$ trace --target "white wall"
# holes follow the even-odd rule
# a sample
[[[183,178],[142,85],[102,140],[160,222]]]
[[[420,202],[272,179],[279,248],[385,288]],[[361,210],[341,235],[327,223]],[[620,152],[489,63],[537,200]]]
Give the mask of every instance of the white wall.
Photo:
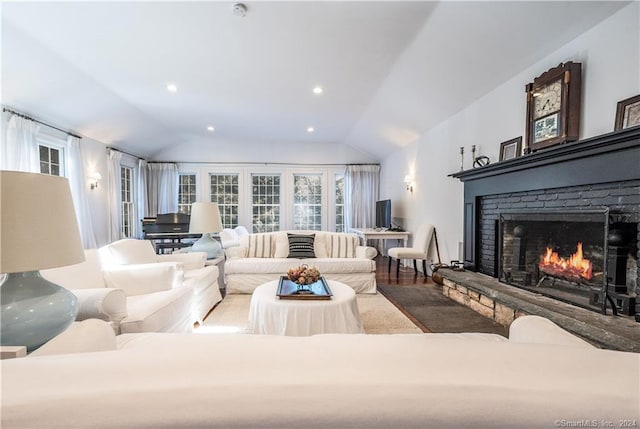
[[[525,85],[546,70],[566,61],[581,62],[583,79],[582,108],[580,134],[582,139],[613,131],[617,101],[640,94],[640,3],[634,2],[538,62],[532,65],[461,111],[425,133],[413,144],[399,150],[381,162],[381,198],[392,198],[392,216],[409,231],[415,231],[420,222],[428,221],[437,227],[442,261],[446,263],[462,257],[458,252],[458,243],[462,240],[463,214],[463,184],[447,175],[460,169],[459,146],[465,146],[465,169],[471,168],[470,151],[473,144],[477,146],[480,155],[488,155],[493,162],[497,162],[500,142],[525,134]],[[413,172],[415,179],[415,187],[413,195],[404,189],[404,177]],[[433,251],[432,261],[437,259]]]
[[[85,170],[87,174],[94,172],[100,173],[102,177],[101,181],[95,189],[88,191],[88,195],[93,227],[98,248],[109,243],[108,227],[109,217],[108,217],[107,186],[107,158],[106,145],[100,142],[85,137],[81,140],[85,161]]]
[[[221,141],[213,138],[211,141],[200,141],[178,144],[153,155],[150,160],[157,161],[166,161],[216,163],[224,162],[229,163],[243,163],[256,162],[290,164],[338,164],[361,163],[375,163],[379,162],[370,155],[345,144],[327,143],[283,143],[277,142],[267,143]]]

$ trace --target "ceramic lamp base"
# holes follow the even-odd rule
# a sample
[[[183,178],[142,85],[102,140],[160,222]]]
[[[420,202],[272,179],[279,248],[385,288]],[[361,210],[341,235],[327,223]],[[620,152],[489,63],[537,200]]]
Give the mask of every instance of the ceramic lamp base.
[[[196,241],[190,249],[190,252],[203,252],[207,253],[207,259],[212,259],[216,258],[222,254],[222,248],[220,244],[217,240],[213,239],[209,233],[205,233],[198,241]]]
[[[33,351],[63,331],[74,322],[78,311],[77,297],[69,291],[43,278],[38,271],[23,272],[6,274],[0,286],[0,299],[1,325],[0,342],[2,346],[26,346],[28,352]]]

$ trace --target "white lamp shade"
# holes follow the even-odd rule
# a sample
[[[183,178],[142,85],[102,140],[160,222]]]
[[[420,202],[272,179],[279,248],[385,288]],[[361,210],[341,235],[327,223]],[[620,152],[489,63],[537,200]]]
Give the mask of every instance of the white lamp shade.
[[[66,178],[41,174],[10,171],[0,171],[0,273],[13,273],[38,270],[75,264],[84,261],[84,254],[69,184]]]
[[[219,232],[223,229],[219,209],[217,203],[207,202],[196,202],[192,204],[191,209],[189,231],[191,233],[202,233],[202,234],[215,232]]]

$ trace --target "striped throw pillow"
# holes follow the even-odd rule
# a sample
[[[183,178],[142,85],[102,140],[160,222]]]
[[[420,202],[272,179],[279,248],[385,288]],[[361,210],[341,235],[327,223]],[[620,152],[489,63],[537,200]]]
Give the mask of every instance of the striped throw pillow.
[[[296,234],[292,234],[288,233],[289,251],[288,258],[316,258],[314,250],[314,244],[315,234],[307,235]]]
[[[248,237],[248,253],[247,257],[258,258],[271,258],[271,250],[272,234],[250,234]]]
[[[337,234],[330,234],[330,238],[329,245],[330,249],[329,254],[331,258],[355,258],[355,250],[358,244],[358,238],[354,236]]]

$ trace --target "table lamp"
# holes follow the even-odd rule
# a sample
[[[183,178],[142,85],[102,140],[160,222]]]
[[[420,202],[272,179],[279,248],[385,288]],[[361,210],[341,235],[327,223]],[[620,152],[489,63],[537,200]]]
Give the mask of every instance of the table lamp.
[[[41,277],[39,270],[75,264],[85,260],[68,180],[62,177],[13,171],[0,171],[0,273],[4,273],[0,286],[0,309],[1,313],[0,342],[2,346],[26,346],[28,352],[35,350],[50,339],[62,332],[74,321],[78,310],[77,297],[69,291]]]
[[[211,233],[219,232],[223,229],[219,209],[217,203],[207,202],[194,202],[191,207],[189,233],[202,233],[202,237],[197,241],[193,245],[190,249],[191,252],[207,252],[207,259],[212,259],[220,256],[222,252],[222,248],[219,242],[211,237]]]

